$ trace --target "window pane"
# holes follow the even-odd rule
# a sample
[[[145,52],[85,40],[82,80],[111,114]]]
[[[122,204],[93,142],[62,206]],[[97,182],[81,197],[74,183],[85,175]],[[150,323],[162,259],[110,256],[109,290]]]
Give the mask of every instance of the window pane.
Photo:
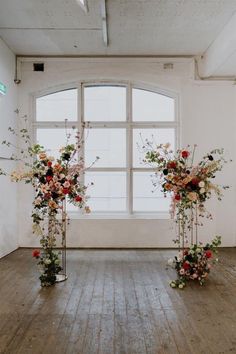
[[[126,211],[126,172],[85,172],[85,184],[92,183],[93,181],[94,185],[89,187],[88,192],[90,196],[88,203],[92,211],[103,212]]]
[[[142,148],[145,143],[146,138],[147,140],[152,142],[156,145],[163,143],[170,143],[173,150],[175,150],[175,132],[174,128],[160,128],[156,129],[133,129],[133,166],[136,167],[151,167],[146,165],[142,162],[145,156],[145,154],[142,149]]]
[[[63,121],[66,119],[69,121],[77,121],[77,89],[69,90],[62,91],[52,94],[37,98],[36,103],[36,121]]]
[[[92,86],[90,87],[84,87],[84,121],[126,121],[126,88],[117,86]]]
[[[174,99],[157,93],[140,89],[132,89],[133,115],[133,120],[136,121],[174,121],[175,117],[174,110]]]
[[[85,162],[86,166],[90,166],[93,163],[97,156],[99,156],[99,159],[96,163],[95,167],[126,167],[126,129],[92,129],[87,129],[85,132]]]
[[[41,128],[37,128],[37,142],[45,148],[49,154],[55,158],[59,158],[60,154],[59,149],[64,146],[66,145],[67,138],[65,129],[57,129],[49,128],[45,129]],[[70,140],[69,138],[69,143],[74,143],[75,141],[75,137],[76,131],[71,129],[66,131],[68,132],[66,133],[71,134]]]
[[[155,188],[152,183],[152,175],[154,179],[154,172],[153,174],[146,172],[133,172],[133,208],[134,212],[165,212],[169,211],[170,205],[170,198],[165,198],[160,190],[160,188],[156,189]]]

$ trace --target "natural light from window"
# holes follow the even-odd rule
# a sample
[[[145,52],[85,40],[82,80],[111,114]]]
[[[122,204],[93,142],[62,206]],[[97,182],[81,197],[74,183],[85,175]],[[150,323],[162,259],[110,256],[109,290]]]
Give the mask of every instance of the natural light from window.
[[[89,122],[89,126],[85,130],[84,134],[85,140],[83,151],[86,168],[93,165],[82,177],[84,183],[95,183],[89,189],[89,204],[92,210],[92,215],[140,215],[145,215],[161,213],[167,213],[169,209],[170,198],[164,198],[159,188],[153,189],[152,178],[155,172],[150,166],[144,165],[142,161],[144,157],[141,147],[146,138],[157,144],[170,142],[174,150],[176,146],[177,130],[175,99],[161,93],[127,84],[81,84],[80,88],[75,88],[49,94],[36,99],[36,140],[56,157],[58,148],[65,144],[66,140],[64,122],[67,118],[67,132],[72,132],[72,127],[80,128],[83,122]],[[101,157],[96,164],[92,165],[97,156]],[[68,211],[77,211],[73,207]]]

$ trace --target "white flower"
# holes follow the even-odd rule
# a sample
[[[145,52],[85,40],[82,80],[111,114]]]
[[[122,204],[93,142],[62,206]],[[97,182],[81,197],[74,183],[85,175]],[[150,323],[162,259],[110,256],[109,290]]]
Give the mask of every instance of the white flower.
[[[200,191],[201,194],[205,193],[205,188],[201,188]]]
[[[167,262],[168,265],[171,266],[173,265],[174,261],[173,259],[169,259]]]
[[[200,188],[204,188],[205,184],[205,182],[204,181],[200,181],[198,185],[199,185]]]
[[[183,287],[185,286],[181,283],[177,286],[181,289],[185,288]]]
[[[60,262],[59,259],[55,260],[54,264],[55,263],[57,266]]]
[[[172,282],[171,280],[170,285],[172,288],[176,288],[176,284],[173,280]]]
[[[47,265],[51,264],[51,260],[47,258],[44,260],[44,263]]]
[[[199,249],[198,247],[196,250],[197,253],[200,253],[201,251],[200,247]]]

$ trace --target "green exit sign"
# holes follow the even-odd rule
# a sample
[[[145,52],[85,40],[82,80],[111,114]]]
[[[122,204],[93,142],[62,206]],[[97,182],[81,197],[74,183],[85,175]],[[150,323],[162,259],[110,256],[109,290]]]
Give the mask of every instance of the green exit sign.
[[[1,95],[5,95],[7,90],[6,85],[4,85],[4,84],[0,82],[0,93]]]

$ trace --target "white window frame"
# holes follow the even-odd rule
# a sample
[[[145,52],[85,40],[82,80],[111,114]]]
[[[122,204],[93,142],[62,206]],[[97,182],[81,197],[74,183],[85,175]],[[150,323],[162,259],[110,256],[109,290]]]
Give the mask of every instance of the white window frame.
[[[64,128],[65,124],[63,121],[50,121],[40,122],[36,120],[36,102],[37,98],[65,90],[77,89],[78,93],[77,112],[77,121],[67,121],[67,128],[76,127],[80,132],[84,121],[84,88],[91,86],[117,86],[126,87],[126,121],[113,122],[107,121],[101,121],[89,122],[90,128],[122,128],[126,129],[126,167],[122,168],[108,168],[92,167],[88,172],[110,172],[119,171],[126,172],[126,196],[127,204],[125,212],[110,212],[106,211],[102,212],[95,212],[86,215],[76,212],[69,212],[71,218],[103,218],[107,219],[112,218],[125,219],[134,218],[145,219],[150,218],[169,219],[169,212],[133,212],[133,172],[154,172],[152,168],[133,167],[133,128],[153,129],[158,128],[172,128],[175,132],[175,147],[179,148],[179,99],[178,94],[158,88],[154,86],[131,82],[112,80],[95,80],[72,83],[69,85],[62,85],[46,90],[38,92],[32,95],[33,134],[34,141],[36,141],[37,128],[46,129]],[[159,121],[155,122],[151,121],[139,122],[132,121],[132,88],[149,91],[169,97],[174,99],[174,107],[175,117],[174,121],[163,122]]]

